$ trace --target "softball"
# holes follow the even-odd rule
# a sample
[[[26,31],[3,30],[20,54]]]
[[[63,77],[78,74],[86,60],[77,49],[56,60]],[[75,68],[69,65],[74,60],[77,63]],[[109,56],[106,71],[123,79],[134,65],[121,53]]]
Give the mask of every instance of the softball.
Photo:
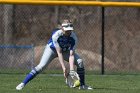
[[[74,83],[74,87],[79,87],[80,85],[80,81],[78,80],[77,79]]]

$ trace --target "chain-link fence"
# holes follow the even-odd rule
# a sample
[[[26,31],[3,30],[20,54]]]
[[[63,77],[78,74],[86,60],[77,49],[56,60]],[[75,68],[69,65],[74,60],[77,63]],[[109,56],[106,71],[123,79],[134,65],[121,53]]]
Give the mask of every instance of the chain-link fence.
[[[34,45],[34,64],[36,65],[39,63],[42,53],[47,42],[50,37],[52,31],[60,22],[62,20],[67,18],[72,20],[74,25],[75,31],[78,37],[78,46],[76,50],[83,59],[84,60],[85,68],[87,72],[100,74],[101,72],[102,37],[102,31],[101,27],[102,23],[101,16],[102,16],[101,7],[87,6],[58,6],[36,5],[0,5],[0,20],[2,20],[0,24],[0,37],[1,35],[0,44],[3,45],[10,45],[8,44],[17,45]],[[127,8],[117,7],[105,7],[105,34],[104,38],[105,42],[105,55],[104,59],[105,67],[105,73],[140,73],[140,65],[139,60],[140,62],[139,54],[140,56],[140,23],[139,25],[140,17],[140,8],[131,8],[125,7]],[[16,63],[15,61],[21,62],[21,64],[24,63],[24,67],[28,68],[31,63],[26,63],[26,61],[29,57],[22,56],[22,58],[18,60],[14,60],[14,64],[12,68],[20,68],[19,65],[15,65]],[[56,58],[49,66],[47,70],[61,70],[60,64]],[[12,55],[17,58],[17,50]],[[13,61],[13,59],[9,59],[9,55],[4,57],[10,60],[9,62]],[[1,68],[6,68],[7,65],[1,65],[0,69]],[[21,51],[22,55],[26,54],[26,51]],[[4,52],[0,52],[1,56]],[[1,59],[1,63],[4,61]]]
[[[140,17],[139,18],[140,14],[139,8],[126,8],[114,7],[116,8],[109,7],[111,8],[106,8],[105,13],[105,14],[109,16],[106,16],[105,19],[105,52],[105,56],[108,60],[109,58],[108,63],[106,59],[105,63],[106,61],[106,68],[108,71],[123,72],[128,72],[126,73],[132,72],[130,73],[139,72],[140,70],[140,66],[139,62],[140,58],[139,59],[140,49],[140,45],[139,47],[140,41],[140,23],[139,25]]]
[[[30,70],[34,67],[34,50],[33,46],[26,46],[28,45],[24,46],[8,45],[0,45],[0,73],[24,73]]]

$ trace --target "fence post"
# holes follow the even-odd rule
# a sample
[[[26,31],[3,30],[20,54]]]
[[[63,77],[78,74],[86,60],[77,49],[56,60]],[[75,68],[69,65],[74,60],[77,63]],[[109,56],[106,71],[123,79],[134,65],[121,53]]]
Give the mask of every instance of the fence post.
[[[101,27],[101,73],[103,76],[105,72],[104,63],[104,47],[105,47],[104,43],[105,35],[104,31],[104,27],[105,23],[104,25],[105,19],[105,14],[104,16],[105,11],[104,13],[105,9],[105,7],[102,7],[101,10],[101,22],[102,20]]]

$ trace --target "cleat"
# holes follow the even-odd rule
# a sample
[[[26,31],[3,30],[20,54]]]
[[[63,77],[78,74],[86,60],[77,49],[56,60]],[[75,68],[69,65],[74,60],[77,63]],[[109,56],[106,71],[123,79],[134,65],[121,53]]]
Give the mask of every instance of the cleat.
[[[83,90],[93,90],[93,88],[91,86],[83,85],[78,87],[80,88],[78,89]]]
[[[24,88],[25,84],[24,83],[20,83],[16,88],[16,90],[22,90]]]

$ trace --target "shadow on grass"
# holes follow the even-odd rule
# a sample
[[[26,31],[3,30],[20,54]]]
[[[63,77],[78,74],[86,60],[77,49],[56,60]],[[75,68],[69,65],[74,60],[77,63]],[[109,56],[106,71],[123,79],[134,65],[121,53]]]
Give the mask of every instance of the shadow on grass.
[[[99,88],[95,87],[93,88],[96,90],[117,90],[115,91],[122,90],[136,90],[134,89],[128,88],[130,89],[126,88],[101,88],[97,87]]]

